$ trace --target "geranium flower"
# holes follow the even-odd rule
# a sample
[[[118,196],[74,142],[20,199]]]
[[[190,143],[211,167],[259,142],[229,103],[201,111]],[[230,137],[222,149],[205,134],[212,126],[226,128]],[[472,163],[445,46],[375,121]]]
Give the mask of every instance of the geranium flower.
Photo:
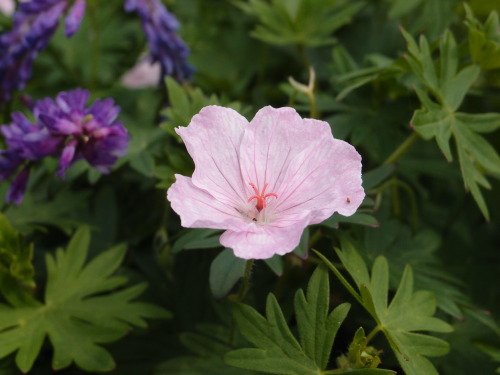
[[[243,117],[232,109],[215,106],[210,106],[202,109],[198,115],[194,116],[189,126],[177,128],[176,132],[181,136],[195,164],[195,168],[192,178],[176,174],[176,182],[168,189],[167,197],[174,211],[179,213],[183,227],[222,229],[226,230],[220,238],[221,245],[232,248],[237,257],[248,259],[264,259],[291,252],[299,243],[302,232],[306,226],[322,222],[336,212],[346,216],[352,215],[363,201],[365,195],[361,183],[361,157],[354,147],[347,143],[333,138],[329,124],[323,121],[301,118],[294,109],[265,107],[259,111],[250,123]]]

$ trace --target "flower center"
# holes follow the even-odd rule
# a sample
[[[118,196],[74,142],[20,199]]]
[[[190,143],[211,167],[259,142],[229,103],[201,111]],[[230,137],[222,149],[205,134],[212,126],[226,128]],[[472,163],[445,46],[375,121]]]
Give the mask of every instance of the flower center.
[[[278,199],[278,195],[274,193],[267,193],[266,195],[266,191],[268,184],[269,183],[265,183],[263,188],[260,194],[257,188],[253,183],[249,183],[249,184],[253,189],[255,193],[255,195],[251,196],[248,200],[248,202],[250,202],[254,199],[256,199],[256,209],[260,212],[262,209],[266,208],[266,198],[273,196]]]

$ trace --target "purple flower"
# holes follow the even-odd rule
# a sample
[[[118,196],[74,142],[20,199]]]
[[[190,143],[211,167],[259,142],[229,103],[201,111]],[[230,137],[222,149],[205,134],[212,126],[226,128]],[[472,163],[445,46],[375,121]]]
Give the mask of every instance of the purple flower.
[[[152,62],[160,62],[162,69],[162,75],[172,76],[179,81],[189,78],[193,71],[192,67],[188,64],[186,60],[189,54],[189,50],[183,40],[178,36],[176,32],[180,26],[178,20],[166,8],[159,0],[126,0],[125,5],[125,9],[128,13],[134,11],[138,13],[151,50]]]
[[[81,22],[85,13],[86,5],[86,0],[76,0],[73,6],[69,11],[65,21],[65,35],[70,38],[79,28]]]
[[[21,164],[22,164],[23,160],[18,154],[15,150],[0,150],[0,180],[4,180],[8,178],[15,173]]]
[[[16,177],[8,190],[6,198],[6,202],[13,202],[18,205],[22,202],[28,181],[30,171],[29,166],[26,166]]]
[[[119,107],[115,106],[112,99],[97,100],[90,106],[86,107],[89,96],[89,91],[81,89],[77,89],[67,92],[62,92],[54,99],[46,98],[36,102],[33,108],[34,122],[29,121],[25,115],[19,112],[12,113],[12,124],[0,126],[0,131],[5,138],[9,150],[0,150],[0,180],[4,180],[15,174],[23,164],[24,167],[14,180],[7,195],[7,201],[21,202],[27,184],[30,168],[34,162],[48,156],[60,157],[58,176],[62,177],[67,168],[76,160],[85,159],[90,165],[104,173],[108,173],[110,168],[116,161],[118,157],[124,155],[128,146],[129,138],[126,128],[117,119]]]
[[[34,113],[40,122],[52,135],[64,137],[65,141],[61,154],[59,175],[63,176],[65,171],[73,161],[83,158],[95,168],[104,173],[108,173],[110,168],[116,161],[118,157],[124,155],[128,146],[129,137],[126,129],[121,122],[116,120],[120,109],[114,105],[113,99],[97,100],[88,108],[84,108],[90,96],[88,90],[77,89],[72,91],[59,93],[55,101],[49,98],[42,100],[36,105]]]
[[[32,0],[27,2],[20,3],[18,10],[13,15],[13,29],[0,35],[0,102],[9,100],[13,91],[23,89],[26,81],[31,77],[33,62],[40,50],[44,49],[57,28],[61,17],[68,6],[68,0]],[[70,10],[66,22],[66,36],[72,35],[78,28],[85,9],[85,0],[77,0]]]
[[[361,184],[361,157],[354,147],[343,141],[333,138],[329,124],[323,121],[301,118],[294,109],[265,107],[259,111],[250,123],[243,117],[231,109],[209,105],[193,118],[188,127],[176,128],[177,133],[182,137],[195,164],[195,169],[192,178],[176,174],[176,182],[168,189],[167,197],[174,211],[180,215],[184,227],[224,229],[220,241],[223,246],[232,248],[237,257],[248,259],[264,259],[291,252],[299,243],[302,232],[306,226],[322,222],[336,212],[346,216],[352,215],[363,201],[365,194]]]
[[[19,112],[16,112],[11,115],[13,122],[9,125],[0,126],[0,131],[5,138],[7,145],[11,151],[15,151],[18,156],[26,160],[36,161],[50,155],[56,155],[64,143],[64,136],[51,133],[49,129],[38,123],[32,123],[27,119],[25,115]]]

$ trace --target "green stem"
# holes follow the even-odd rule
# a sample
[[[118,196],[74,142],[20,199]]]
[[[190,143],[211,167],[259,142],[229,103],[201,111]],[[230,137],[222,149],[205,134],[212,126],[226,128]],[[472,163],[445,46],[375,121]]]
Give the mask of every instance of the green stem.
[[[409,197],[412,211],[413,230],[416,231],[419,226],[419,222],[417,212],[417,201],[415,195],[412,188],[406,183],[400,180],[395,178],[394,180],[394,184],[399,186],[404,190],[405,190]]]
[[[243,300],[250,289],[251,285],[250,280],[251,272],[254,262],[253,258],[246,261],[246,263],[244,273],[238,294],[236,297],[235,301],[238,302],[244,301]]]
[[[88,12],[89,18],[91,25],[91,40],[92,38],[91,60],[90,83],[91,89],[95,88],[97,82],[97,78],[99,69],[100,51],[100,35],[99,24],[97,21],[96,5],[96,1],[91,1],[88,5]]]
[[[414,132],[382,163],[385,165],[391,164],[395,162],[404,154],[408,151],[415,142],[419,139],[419,135],[415,132]]]
[[[252,267],[254,263],[254,259],[248,259],[246,263],[241,285],[238,293],[236,297],[233,301],[237,303],[241,302],[245,297],[249,290],[251,286],[250,280],[251,272]],[[236,323],[233,316],[229,327],[229,344],[234,345],[235,336],[236,330]]]
[[[308,96],[310,103],[310,118],[315,119],[319,119],[320,116],[318,111],[317,110],[315,97],[313,92],[309,92]]]
[[[317,229],[311,237],[310,236],[309,243],[309,248],[315,247],[313,246],[322,238],[322,234],[320,229]]]
[[[311,63],[306,53],[304,45],[300,44],[296,46],[298,54],[302,60],[307,69],[311,66]]]
[[[334,264],[327,259],[324,255],[314,249],[312,249],[316,254],[326,265],[334,274],[347,290],[357,301],[359,304],[366,308],[361,296],[358,294],[348,281],[347,281]]]
[[[377,333],[381,331],[381,327],[378,325],[367,335],[366,340],[367,338],[367,344],[375,337]]]
[[[394,183],[393,183],[391,187],[393,200],[393,210],[394,216],[399,218],[401,212],[400,203],[399,192],[398,188],[398,184]]]

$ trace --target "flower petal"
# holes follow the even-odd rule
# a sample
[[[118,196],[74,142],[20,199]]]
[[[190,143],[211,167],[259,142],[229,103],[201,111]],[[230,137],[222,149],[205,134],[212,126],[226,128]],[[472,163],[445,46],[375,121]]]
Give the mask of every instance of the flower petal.
[[[152,62],[147,59],[142,59],[131,69],[125,73],[122,77],[120,81],[122,85],[128,88],[135,89],[139,89],[152,87],[156,87],[159,85],[161,78],[161,66],[159,62]]]
[[[293,159],[313,142],[326,136],[332,136],[328,125],[311,129],[305,126],[304,121],[293,108],[275,108],[268,106],[261,109],[247,127],[241,146],[241,167],[248,195],[254,195],[248,183],[254,183],[260,192],[266,183],[270,184],[265,192],[277,194],[284,181],[285,175]]]
[[[69,11],[65,21],[65,33],[66,37],[71,37],[79,28],[84,15],[85,14],[86,2],[85,0],[76,0],[75,2]]]
[[[59,164],[60,168],[58,172],[56,173],[59,177],[63,178],[66,170],[70,165],[73,161],[75,157],[76,148],[78,144],[78,141],[74,140],[72,140],[68,142],[68,143],[64,148],[61,154],[61,156]]]
[[[67,92],[62,92],[58,94],[56,98],[56,102],[59,107],[59,109],[66,113],[69,113],[76,110],[83,113],[85,105],[88,100],[90,95],[89,91],[81,88],[77,88]]]
[[[309,215],[311,224],[319,223],[336,212],[348,216],[354,213],[364,198],[364,192],[361,186],[361,157],[353,147],[347,143],[333,138],[329,124],[323,121],[308,119],[301,119],[294,109],[266,107],[259,111],[246,130],[241,147],[241,157],[242,173],[246,182],[255,182],[260,192],[265,183],[269,184],[266,193],[275,193],[279,198],[267,200],[269,216],[276,220],[298,215]],[[249,189],[247,194],[252,194]]]
[[[220,240],[222,245],[233,249],[235,256],[245,259],[267,259],[276,254],[283,255],[292,251],[298,246],[303,230],[308,224],[308,218],[304,217],[296,220],[293,224],[281,226],[279,222],[267,225],[255,225],[256,231],[254,232],[228,230],[221,235]]]
[[[220,202],[210,194],[194,185],[191,178],[175,174],[176,181],[169,189],[167,193],[167,198],[171,203],[172,208],[181,218],[182,227],[201,228],[224,229],[242,230],[247,225],[242,218],[241,214],[232,207]]]
[[[336,212],[346,216],[352,215],[363,201],[365,195],[361,183],[361,157],[353,147],[344,141],[334,139],[330,137],[322,139],[314,143],[295,157],[285,175],[284,182],[278,191],[279,197],[273,206],[273,215],[279,217],[302,214],[306,211],[311,212],[311,224],[315,224],[324,220]],[[310,124],[313,128],[315,124]]]
[[[245,118],[232,109],[215,106],[209,106],[202,109],[198,115],[194,116],[188,127],[180,127],[175,130],[182,138],[195,164],[195,169],[191,180],[195,186],[208,192],[217,200],[235,207],[245,204],[248,197],[244,195],[245,190],[239,162],[240,143],[248,122]]]
[[[13,203],[19,205],[23,200],[27,185],[30,171],[29,166],[27,166],[19,173],[12,183],[7,193],[6,198],[6,203]]]

